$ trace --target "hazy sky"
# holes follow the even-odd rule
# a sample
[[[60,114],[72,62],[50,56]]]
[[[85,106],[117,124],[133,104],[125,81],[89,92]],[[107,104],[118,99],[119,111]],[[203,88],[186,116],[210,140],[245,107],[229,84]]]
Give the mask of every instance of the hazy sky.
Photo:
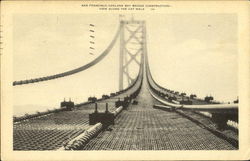
[[[214,96],[216,100],[225,101],[231,101],[237,98],[237,73],[238,69],[237,56],[237,19],[236,15],[230,14],[151,14],[147,15],[135,15],[135,19],[146,20],[149,62],[153,77],[162,86],[175,90],[183,91],[189,94],[194,93],[201,97],[210,94]],[[108,45],[114,36],[119,26],[119,19],[118,15],[100,14],[101,15],[71,14],[61,14],[57,15],[47,14],[35,15],[22,14],[14,16],[13,20],[14,24],[14,32],[13,36],[14,44],[14,50],[13,54],[14,64],[14,69],[13,74],[14,80],[19,80],[44,76],[61,72],[78,67],[92,60],[102,52]],[[27,108],[27,104],[52,107],[58,106],[65,96],[67,98],[71,97],[75,102],[83,102],[90,96],[100,96],[105,93],[113,92],[118,90],[119,44],[119,40],[115,46],[107,57],[97,65],[83,72],[67,77],[44,82],[14,87],[14,103],[15,107],[14,112],[17,113],[23,109]],[[95,46],[94,55],[89,54],[90,29],[89,24],[95,24]],[[39,110],[34,108],[31,110]]]

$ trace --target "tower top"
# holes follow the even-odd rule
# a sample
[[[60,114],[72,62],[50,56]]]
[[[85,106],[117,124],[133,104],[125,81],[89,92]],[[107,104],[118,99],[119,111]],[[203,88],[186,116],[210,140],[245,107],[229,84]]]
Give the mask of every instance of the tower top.
[[[135,20],[131,21],[133,20],[120,20],[120,23],[123,24],[144,24],[145,22],[146,21],[141,21]]]

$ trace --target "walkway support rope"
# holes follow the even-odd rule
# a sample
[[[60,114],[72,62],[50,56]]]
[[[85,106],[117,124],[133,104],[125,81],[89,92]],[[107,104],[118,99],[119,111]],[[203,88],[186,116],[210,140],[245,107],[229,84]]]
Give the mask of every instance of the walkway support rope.
[[[35,83],[43,81],[46,81],[63,77],[67,76],[72,75],[85,70],[93,66],[99,62],[110,52],[113,47],[119,36],[120,30],[121,27],[119,26],[114,38],[113,39],[109,45],[102,53],[102,54],[97,57],[97,58],[90,62],[78,68],[72,70],[57,74],[44,77],[37,78],[24,80],[16,81],[13,82],[13,86],[20,85],[28,84],[31,83]]]

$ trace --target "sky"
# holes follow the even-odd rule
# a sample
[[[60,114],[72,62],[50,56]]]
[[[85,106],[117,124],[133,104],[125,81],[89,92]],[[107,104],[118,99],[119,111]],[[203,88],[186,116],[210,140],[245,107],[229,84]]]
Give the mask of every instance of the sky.
[[[156,14],[140,15],[134,15],[135,19],[146,21],[147,39],[147,45],[150,67],[153,77],[157,83],[167,88],[175,90],[189,94],[194,93],[199,97],[204,97],[211,94],[217,101],[232,101],[237,98],[238,84],[237,75],[238,71],[237,52],[237,17],[233,14]],[[13,40],[14,45],[13,56],[13,76],[14,80],[21,80],[45,76],[62,72],[73,69],[89,62],[95,58],[103,52],[112,40],[119,26],[119,15],[107,14],[20,14],[14,16],[13,23],[14,23]],[[14,93],[13,97],[14,109],[14,114],[19,115],[25,112],[30,113],[37,111],[44,111],[55,107],[59,107],[60,102],[65,98],[68,100],[70,98],[77,103],[86,101],[89,96],[95,96],[99,97],[103,94],[108,94],[118,90],[119,71],[119,59],[120,45],[118,40],[111,52],[99,63],[93,67],[80,73],[71,76],[44,82],[19,86],[14,86]],[[89,55],[90,49],[90,28],[89,24],[95,24],[94,31],[95,40],[93,55]],[[125,15],[128,20],[132,15]],[[129,69],[132,71],[137,71],[137,69]]]

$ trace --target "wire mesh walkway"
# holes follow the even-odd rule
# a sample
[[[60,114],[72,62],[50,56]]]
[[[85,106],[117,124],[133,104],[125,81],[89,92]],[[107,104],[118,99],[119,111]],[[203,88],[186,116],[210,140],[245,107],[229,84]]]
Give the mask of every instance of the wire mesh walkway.
[[[110,127],[105,131],[101,133],[87,144],[83,148],[83,150],[212,150],[214,149],[219,150],[223,150],[236,149],[231,144],[224,140],[216,136],[210,132],[191,121],[178,114],[174,112],[168,112],[157,109],[152,108],[155,103],[160,104],[153,99],[147,90],[146,84],[144,80],[143,86],[140,93],[137,98],[138,105],[131,105],[128,110],[123,111],[121,115],[115,120],[115,125]]]
[[[183,116],[175,112],[168,112],[153,108],[153,104],[160,104],[149,94],[147,87],[146,78],[140,92],[137,98],[138,104],[134,105],[131,104],[128,109],[123,111],[117,118],[115,121],[115,125],[110,126],[85,145],[81,150],[231,150],[236,149],[232,144],[221,138],[214,135],[214,134]],[[63,146],[64,143],[72,139],[80,134],[90,127],[88,120],[88,114],[93,112],[94,108],[94,104],[88,104],[75,109],[72,111],[63,111],[15,123],[14,124],[14,130],[13,134],[14,142],[13,146],[15,150],[55,150]],[[212,128],[216,128],[214,123],[207,118],[189,111],[182,111],[186,114]],[[228,130],[221,132],[238,140],[238,133]],[[100,101],[98,107],[99,111],[105,111],[105,102]],[[108,110],[112,111],[115,109],[113,101],[109,102],[111,108]]]
[[[14,122],[13,141],[13,149],[16,150],[55,150],[63,146],[63,143],[72,139],[80,134],[90,127],[89,123],[89,119],[88,115],[94,111],[94,104],[88,104],[90,105],[85,105],[76,109],[72,111],[61,111],[56,113],[52,113],[48,115],[35,118],[15,123]],[[99,110],[104,112],[105,108],[105,104],[99,104]],[[110,109],[108,110],[112,111],[115,109]]]

